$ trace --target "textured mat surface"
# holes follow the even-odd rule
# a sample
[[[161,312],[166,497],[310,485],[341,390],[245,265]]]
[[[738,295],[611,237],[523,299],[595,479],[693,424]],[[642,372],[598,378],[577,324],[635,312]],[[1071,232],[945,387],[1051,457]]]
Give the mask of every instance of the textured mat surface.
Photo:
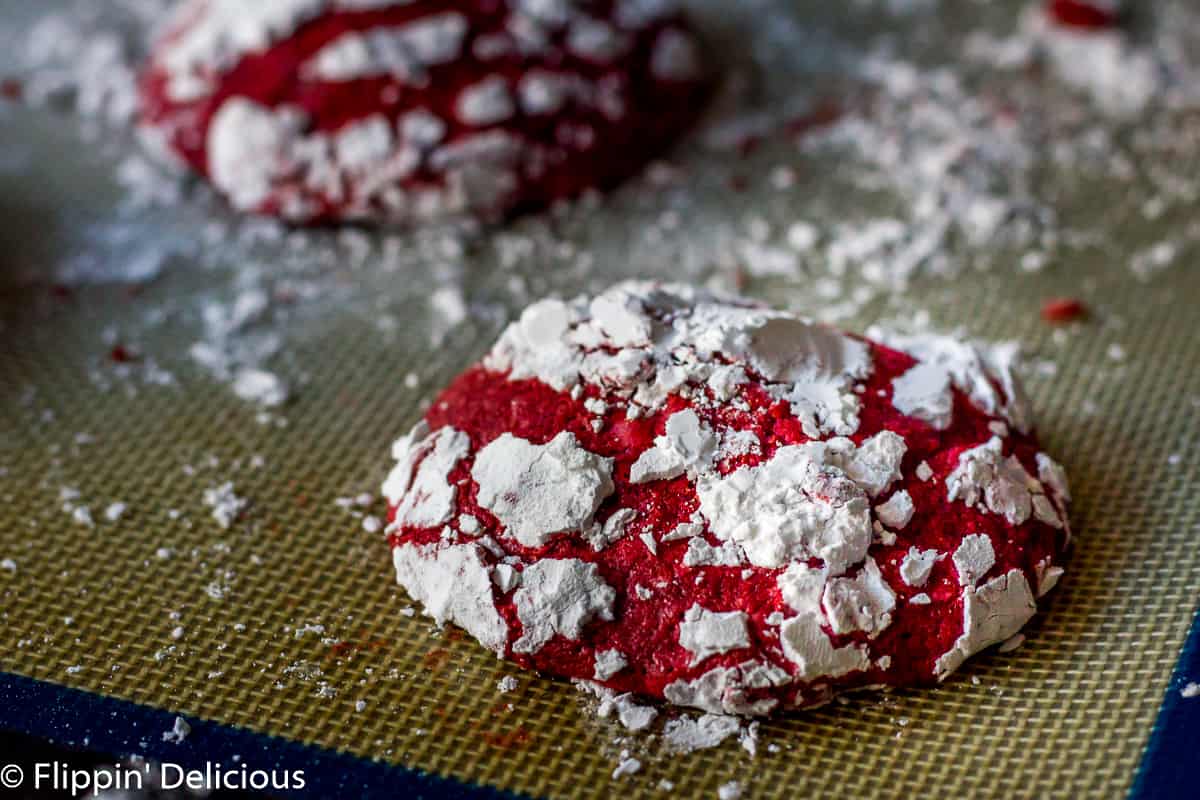
[[[900,298],[867,305],[844,323],[851,330],[925,309],[941,330],[961,326],[983,338],[1020,340],[1040,365],[1028,378],[1043,443],[1071,475],[1077,536],[1066,576],[1019,651],[976,658],[939,690],[862,696],[815,711],[763,722],[761,751],[753,761],[736,744],[682,758],[664,752],[653,737],[627,740],[615,724],[595,720],[573,686],[510,669],[454,630],[435,631],[393,584],[386,545],[335,499],[374,490],[388,468],[389,441],[417,418],[423,398],[484,351],[497,331],[495,320],[473,319],[432,345],[423,304],[398,300],[392,334],[382,337],[369,314],[324,310],[289,341],[286,358],[298,377],[293,400],[268,421],[181,358],[167,387],[112,375],[113,332],[138,328],[151,308],[167,316],[144,345],[170,363],[197,335],[187,302],[228,279],[229,271],[176,267],[136,294],[121,286],[5,288],[0,295],[0,556],[11,561],[0,572],[0,669],[395,764],[550,797],[664,796],[658,781],[671,780],[679,796],[714,796],[718,784],[737,779],[751,797],[839,796],[1114,797],[1129,786],[1197,603],[1200,523],[1200,283],[1191,251],[1148,280],[1127,267],[1134,246],[1080,246],[1041,274],[1023,274],[1002,254],[989,271],[915,281]],[[67,164],[0,174],[7,252],[30,260],[79,215],[101,215],[102,199],[76,196],[86,186]],[[536,290],[576,291],[631,273],[676,277],[675,265],[615,261],[600,248],[590,270],[548,275],[549,263],[532,255],[511,271]],[[347,285],[361,312],[380,291],[421,297],[436,267],[418,263],[384,276],[326,268],[332,284]],[[581,226],[581,239],[644,224],[655,215],[628,192]],[[1063,218],[1085,220],[1118,205],[1113,188],[1084,185],[1059,202]],[[1037,312],[1046,297],[1083,297],[1094,315],[1058,336]],[[779,305],[813,306],[810,280],[752,281],[747,290]],[[251,505],[228,530],[218,526],[203,493],[228,481]],[[9,110],[0,119],[5,135],[28,141],[57,125]],[[753,205],[755,189],[742,195],[703,200],[684,225]],[[481,294],[496,283],[493,260],[467,253],[460,277]],[[643,759],[642,773],[614,784],[610,776],[622,747]],[[796,196],[818,191],[824,167],[791,153],[804,175]],[[57,131],[38,146],[39,159],[69,149],[70,136]],[[752,188],[779,153],[770,153],[744,166]],[[94,525],[81,525],[63,505],[88,506]],[[501,695],[495,685],[505,674],[519,677],[519,690]],[[115,501],[128,506],[115,522],[103,513]],[[410,371],[421,378],[418,390],[402,386]]]

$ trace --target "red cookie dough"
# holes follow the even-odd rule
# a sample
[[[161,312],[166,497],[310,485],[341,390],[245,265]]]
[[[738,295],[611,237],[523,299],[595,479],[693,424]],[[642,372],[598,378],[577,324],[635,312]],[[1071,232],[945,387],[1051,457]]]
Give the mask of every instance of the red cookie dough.
[[[353,221],[403,224],[456,216],[489,218],[540,207],[594,188],[606,188],[631,175],[673,141],[697,114],[705,94],[699,46],[670,2],[660,0],[310,0],[192,0],[181,5],[142,77],[143,129],[152,145],[202,174],[239,210],[276,216],[301,225]]]
[[[456,622],[499,655],[529,668],[715,712],[753,715],[825,702],[836,692],[865,687],[933,684],[944,679],[971,654],[1015,635],[1058,579],[1068,538],[1066,477],[1033,438],[1027,403],[1009,367],[1016,350],[927,336],[858,338],[741,300],[681,286],[625,282],[592,299],[537,302],[506,330],[484,361],[463,374],[441,394],[417,428],[393,447],[397,464],[383,487],[390,506],[388,531],[398,580],[438,623]]]

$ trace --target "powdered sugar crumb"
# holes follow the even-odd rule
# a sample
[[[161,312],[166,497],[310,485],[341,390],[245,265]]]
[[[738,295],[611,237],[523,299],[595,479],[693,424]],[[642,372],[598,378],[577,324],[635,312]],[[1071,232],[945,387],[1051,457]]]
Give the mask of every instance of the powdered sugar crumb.
[[[640,772],[642,765],[640,760],[629,756],[628,751],[622,751],[622,759],[612,774],[612,779],[617,780],[627,776],[631,776]]]
[[[737,717],[710,714],[698,717],[682,716],[668,722],[663,731],[663,738],[669,748],[680,753],[690,753],[698,750],[716,747],[728,738],[737,735],[741,728],[741,724]]]
[[[212,516],[222,528],[229,528],[248,505],[248,501],[235,493],[233,482],[226,482],[216,487],[205,490],[203,499],[206,505],[212,509]]]
[[[172,729],[162,734],[162,741],[175,744],[180,744],[190,735],[192,728],[182,717],[176,717],[174,721]]]
[[[718,796],[719,800],[739,800],[743,795],[742,785],[737,781],[729,781],[718,787]]]

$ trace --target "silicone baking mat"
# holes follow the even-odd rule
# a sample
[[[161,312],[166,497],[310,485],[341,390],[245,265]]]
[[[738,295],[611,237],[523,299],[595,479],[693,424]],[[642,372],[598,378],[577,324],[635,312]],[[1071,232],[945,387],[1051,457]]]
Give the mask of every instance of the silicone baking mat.
[[[902,292],[878,294],[841,321],[854,331],[878,320],[907,323],[920,309],[935,328],[1021,342],[1033,365],[1027,381],[1044,445],[1069,470],[1077,535],[1066,576],[1013,654],[984,653],[937,690],[866,694],[813,711],[763,721],[754,759],[735,743],[681,757],[593,715],[590,703],[570,684],[512,669],[454,630],[436,631],[395,585],[383,537],[363,531],[362,516],[384,512],[377,499],[360,508],[353,499],[376,488],[388,469],[388,444],[412,424],[435,389],[485,351],[514,302],[503,289],[519,281],[524,295],[592,289],[624,276],[693,277],[690,265],[629,256],[645,227],[660,223],[671,194],[637,185],[562,223],[545,216],[470,238],[454,253],[426,244],[386,269],[324,257],[315,265],[296,241],[267,235],[232,257],[217,244],[170,253],[168,266],[149,282],[57,282],[49,265],[135,258],[138,237],[184,238],[225,214],[201,196],[175,209],[117,215],[114,173],[127,141],[97,146],[58,114],[11,105],[0,112],[0,139],[9,159],[0,180],[0,409],[0,664],[5,725],[90,746],[179,758],[242,757],[309,767],[317,796],[353,796],[392,788],[440,795],[484,786],[536,797],[670,796],[716,796],[717,786],[736,779],[747,797],[839,796],[1112,797],[1130,791],[1165,696],[1174,707],[1184,672],[1172,677],[1195,611],[1200,580],[1200,285],[1190,244],[1181,245],[1172,264],[1147,276],[1129,268],[1136,253],[1185,226],[1198,207],[1184,203],[1156,221],[1132,222],[1131,185],[1085,174],[1044,179],[1063,228],[1105,232],[1066,250],[1036,274],[1019,268],[1020,252],[997,251],[986,268],[915,278]],[[672,225],[694,226],[700,251],[708,228],[764,210],[780,220],[886,207],[892,201],[849,189],[828,160],[805,153],[788,140],[737,160],[738,191],[713,182],[712,154],[693,141],[675,157],[688,197]],[[249,275],[283,303],[270,330],[287,336],[276,362],[293,386],[288,404],[266,414],[237,398],[186,355],[204,336],[203,298],[230,299]],[[745,290],[776,305],[812,309],[819,274],[751,279]],[[466,287],[467,319],[440,332],[426,301],[434,287],[452,283]],[[227,530],[214,519],[204,493],[229,482],[249,506]],[[1084,322],[1053,327],[1038,315],[1044,300],[1080,297],[1092,312]],[[555,248],[520,250],[510,264],[498,255],[522,234],[540,242],[553,229]],[[160,741],[176,713],[193,720],[194,732],[179,746]],[[797,184],[781,195],[768,176],[783,160],[795,167]],[[611,776],[623,748],[643,761],[640,774],[615,780]],[[1170,164],[1179,175],[1200,174],[1194,151]],[[354,250],[344,233],[317,232],[322,254],[335,239]],[[846,191],[842,212],[821,198]],[[517,691],[496,691],[504,676],[517,677]]]

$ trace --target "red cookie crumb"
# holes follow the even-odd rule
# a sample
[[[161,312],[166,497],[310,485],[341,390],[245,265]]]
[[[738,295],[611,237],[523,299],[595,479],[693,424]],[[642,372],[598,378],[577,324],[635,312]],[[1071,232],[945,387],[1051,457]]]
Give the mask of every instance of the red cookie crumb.
[[[139,360],[139,356],[123,345],[117,344],[111,348],[109,355],[110,359],[116,363],[129,363]]]
[[[487,357],[455,380],[392,451],[398,462],[382,488],[390,506],[388,531],[398,580],[438,623],[455,622],[496,653],[523,666],[712,712],[750,715],[823,703],[836,693],[860,687],[926,685],[943,680],[974,652],[1014,637],[1059,578],[1068,538],[1066,476],[1033,437],[1028,406],[1010,367],[1015,350],[931,336],[858,338],[747,302],[686,287],[630,282],[590,299],[537,302],[506,330]]]
[[[671,3],[636,0],[471,0],[455,3],[433,0],[288,0],[250,5],[232,0],[192,0],[182,5],[155,51],[142,79],[143,127],[151,144],[207,177],[238,210],[277,216],[300,225],[352,221],[403,224],[454,216],[489,218],[542,207],[593,188],[607,188],[635,173],[679,136],[699,111],[706,92],[699,46]]]
[[[1053,323],[1063,323],[1077,320],[1087,316],[1087,309],[1081,300],[1066,298],[1049,299],[1042,304],[1041,315],[1045,321]]]
[[[13,102],[17,102],[23,99],[24,91],[23,83],[19,80],[10,78],[0,80],[0,97]]]
[[[1047,7],[1050,16],[1058,23],[1065,26],[1086,29],[1106,29],[1116,27],[1120,20],[1120,8],[1118,2],[1088,2],[1088,0],[1049,0]]]

